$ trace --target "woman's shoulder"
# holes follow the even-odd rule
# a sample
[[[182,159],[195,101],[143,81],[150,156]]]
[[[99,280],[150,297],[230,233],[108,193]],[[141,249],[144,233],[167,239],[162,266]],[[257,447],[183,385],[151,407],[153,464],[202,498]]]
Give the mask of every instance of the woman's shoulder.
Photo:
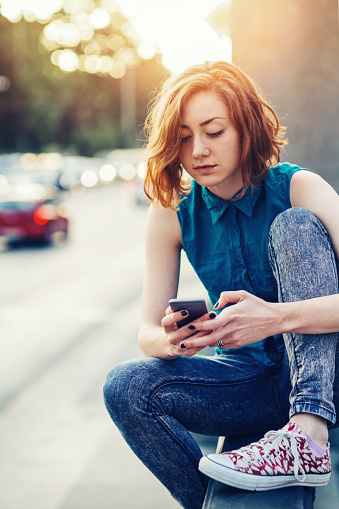
[[[176,211],[170,208],[162,206],[161,204],[155,205],[151,204],[149,208],[148,215],[148,225],[153,225],[159,228],[169,229],[178,223]]]
[[[181,231],[177,215],[175,210],[161,206],[162,205],[156,206],[150,205],[148,216],[146,232],[146,238],[151,237],[160,240],[162,239],[168,242],[172,242],[175,244],[182,245]]]
[[[302,170],[305,171],[306,169],[294,164],[288,162],[284,162],[270,168],[268,174],[264,180],[265,193],[268,200],[275,206],[282,206],[283,208],[287,208],[291,206],[290,199],[291,180],[294,174]]]
[[[304,171],[308,171],[307,169],[291,163],[287,162],[283,162],[269,169],[267,177],[265,179],[265,184],[270,186],[280,185],[285,183],[289,185],[292,177],[295,173],[302,170]]]

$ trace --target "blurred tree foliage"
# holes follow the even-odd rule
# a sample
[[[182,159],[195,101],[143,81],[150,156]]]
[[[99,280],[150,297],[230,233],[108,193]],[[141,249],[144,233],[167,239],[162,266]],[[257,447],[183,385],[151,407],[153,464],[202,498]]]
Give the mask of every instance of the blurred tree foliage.
[[[22,20],[17,23],[12,23],[0,15],[0,75],[9,83],[9,87],[0,88],[0,152],[20,152],[27,151],[38,152],[52,150],[72,151],[84,155],[92,155],[99,151],[127,147],[132,144],[124,137],[121,119],[121,80],[102,74],[91,74],[79,71],[65,73],[51,62],[51,52],[40,43],[44,27],[41,23]],[[163,67],[158,54],[151,59],[141,60],[136,67],[128,70],[125,79],[132,75],[135,83],[136,119],[137,124],[135,146],[142,146],[142,127],[151,93],[157,84],[169,75]],[[107,28],[100,33],[110,34]]]

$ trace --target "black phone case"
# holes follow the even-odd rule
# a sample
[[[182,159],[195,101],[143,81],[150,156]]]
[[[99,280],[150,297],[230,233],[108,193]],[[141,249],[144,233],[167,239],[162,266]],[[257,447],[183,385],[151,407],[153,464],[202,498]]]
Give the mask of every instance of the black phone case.
[[[169,302],[170,307],[173,312],[184,310],[188,310],[189,314],[188,316],[177,322],[178,327],[180,328],[189,323],[200,317],[208,312],[205,300],[203,299],[171,299]]]

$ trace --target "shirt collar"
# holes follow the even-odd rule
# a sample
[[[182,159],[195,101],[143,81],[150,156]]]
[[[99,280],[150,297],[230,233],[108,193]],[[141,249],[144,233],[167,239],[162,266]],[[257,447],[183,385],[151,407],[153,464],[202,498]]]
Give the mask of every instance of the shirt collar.
[[[212,193],[208,188],[202,186],[202,196],[207,206],[210,211],[213,225],[214,225],[227,209],[230,204],[236,208],[249,217],[252,215],[254,206],[262,191],[262,186],[258,186],[253,189],[248,188],[244,196],[240,200],[235,200],[236,196],[240,193],[236,193],[230,201],[226,201]]]

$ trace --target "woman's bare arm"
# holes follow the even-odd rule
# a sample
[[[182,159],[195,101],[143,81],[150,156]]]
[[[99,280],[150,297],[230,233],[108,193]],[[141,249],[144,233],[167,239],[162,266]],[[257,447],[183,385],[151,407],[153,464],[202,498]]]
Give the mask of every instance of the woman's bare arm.
[[[139,345],[146,356],[152,356],[162,358],[170,358],[175,357],[175,352],[170,347],[166,339],[166,335],[161,325],[161,321],[165,315],[169,299],[175,297],[177,293],[180,267],[180,254],[182,245],[180,225],[175,211],[161,207],[156,208],[151,206],[148,215],[146,233],[146,261],[142,305],[142,319],[139,334]]]

